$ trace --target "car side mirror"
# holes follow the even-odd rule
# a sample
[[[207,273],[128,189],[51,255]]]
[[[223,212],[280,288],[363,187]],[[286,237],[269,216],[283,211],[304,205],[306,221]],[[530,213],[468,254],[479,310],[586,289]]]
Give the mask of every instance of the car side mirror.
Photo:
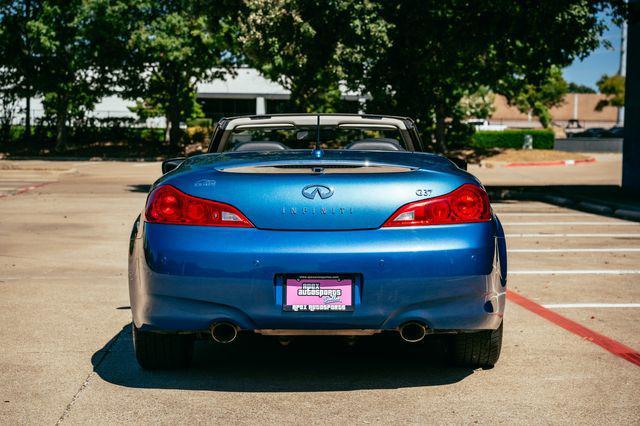
[[[176,169],[177,168],[186,160],[186,157],[179,157],[175,158],[171,158],[163,161],[162,164],[162,173],[165,174]]]
[[[467,169],[467,161],[464,159],[456,157],[448,157],[448,159],[452,162],[459,168],[466,171]]]

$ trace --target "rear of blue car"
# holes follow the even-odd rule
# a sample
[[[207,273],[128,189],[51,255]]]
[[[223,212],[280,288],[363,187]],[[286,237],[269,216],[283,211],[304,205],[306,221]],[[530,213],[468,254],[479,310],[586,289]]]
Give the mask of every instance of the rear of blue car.
[[[506,281],[506,253],[504,235],[497,217],[492,214],[485,191],[475,179],[442,157],[416,153],[326,152],[321,160],[308,158],[308,153],[265,153],[209,154],[192,158],[154,184],[144,211],[135,224],[130,247],[130,291],[136,354],[143,367],[156,368],[188,365],[194,339],[206,336],[220,343],[232,343],[242,332],[277,336],[328,335],[359,336],[394,332],[407,342],[420,342],[427,334],[449,334],[452,361],[469,366],[488,367],[496,362],[500,352]]]

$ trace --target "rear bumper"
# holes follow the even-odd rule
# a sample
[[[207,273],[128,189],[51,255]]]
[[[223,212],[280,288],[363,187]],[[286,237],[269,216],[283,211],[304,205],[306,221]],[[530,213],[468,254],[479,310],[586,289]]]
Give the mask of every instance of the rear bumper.
[[[146,224],[131,246],[129,282],[133,318],[137,327],[160,330],[183,331],[206,330],[212,322],[230,321],[247,330],[307,329],[332,330],[350,329],[391,330],[408,321],[421,321],[434,331],[495,329],[500,325],[504,311],[506,264],[503,256],[504,240],[497,220],[485,223],[417,228],[322,232],[306,231],[280,231]],[[353,273],[356,277],[356,305],[353,312],[282,312],[282,290],[280,274]]]

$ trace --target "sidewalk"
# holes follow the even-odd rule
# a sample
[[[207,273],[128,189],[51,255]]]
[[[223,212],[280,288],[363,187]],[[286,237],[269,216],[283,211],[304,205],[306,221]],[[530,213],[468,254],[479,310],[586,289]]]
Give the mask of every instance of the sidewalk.
[[[477,165],[469,165],[469,172],[477,176],[487,188],[493,200],[515,199],[520,200],[536,200],[600,214],[640,221],[640,197],[625,193],[621,190],[622,158],[621,154],[584,154],[596,158],[595,162],[582,164],[574,167],[558,166],[532,167],[481,167]]]
[[[468,166],[468,171],[478,177],[485,186],[527,186],[566,185],[570,186],[583,185],[606,185],[617,186],[621,185],[622,163],[622,154],[611,154],[593,153],[595,154],[584,154],[595,159],[597,161],[573,166],[549,166],[539,167],[535,166],[527,167],[484,167],[472,164]]]

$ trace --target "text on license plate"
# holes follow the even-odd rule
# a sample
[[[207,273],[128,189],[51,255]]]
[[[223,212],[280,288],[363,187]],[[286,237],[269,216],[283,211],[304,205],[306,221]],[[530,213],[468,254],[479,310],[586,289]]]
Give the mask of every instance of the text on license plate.
[[[283,310],[287,311],[302,312],[345,311],[353,311],[353,281],[350,277],[334,276],[298,276],[285,278]]]

